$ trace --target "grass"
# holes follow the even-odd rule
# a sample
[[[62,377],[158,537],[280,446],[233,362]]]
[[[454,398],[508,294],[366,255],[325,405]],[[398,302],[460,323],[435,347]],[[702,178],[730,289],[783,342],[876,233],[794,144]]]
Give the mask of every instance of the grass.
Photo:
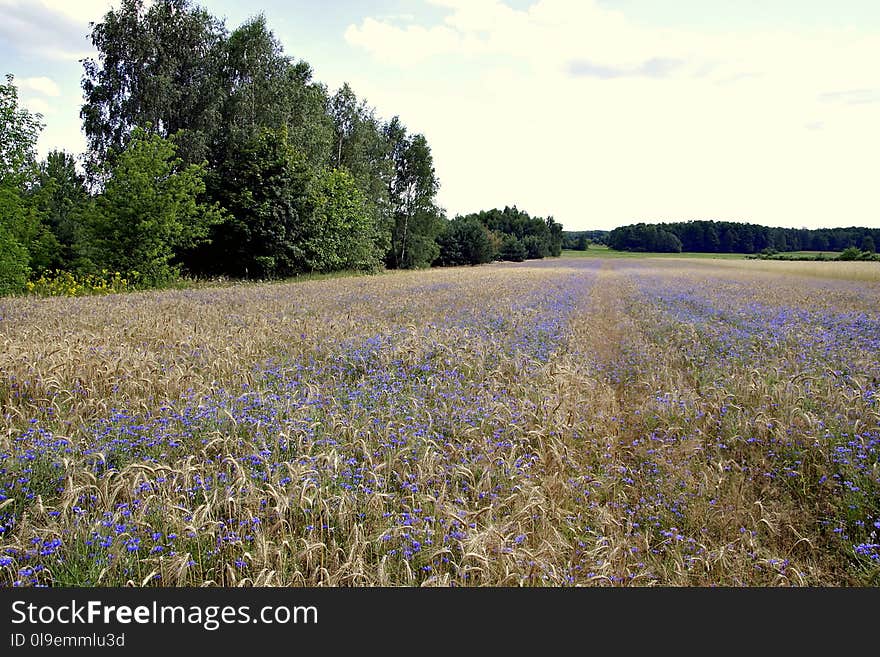
[[[838,251],[802,251],[789,251],[776,253],[768,259],[780,260],[793,259],[815,258],[820,257],[829,260],[834,260],[841,253]]]
[[[442,586],[568,585],[880,585],[880,409],[877,404],[880,333],[876,263],[795,263],[697,258],[567,257],[557,259],[310,281],[155,291],[97,297],[0,299],[0,583],[7,586],[434,585]]]
[[[684,258],[736,260],[745,259],[745,255],[736,253],[666,253],[644,252],[618,251],[601,244],[591,244],[586,251],[564,250],[562,256],[568,258]]]

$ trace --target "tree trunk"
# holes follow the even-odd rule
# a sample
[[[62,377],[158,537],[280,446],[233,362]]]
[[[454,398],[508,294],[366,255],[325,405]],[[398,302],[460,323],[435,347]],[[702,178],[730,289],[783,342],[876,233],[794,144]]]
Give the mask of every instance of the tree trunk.
[[[402,238],[400,259],[398,263],[398,267],[402,267],[405,255],[407,239],[408,235],[408,223],[410,215],[409,211],[405,214],[403,236]]]

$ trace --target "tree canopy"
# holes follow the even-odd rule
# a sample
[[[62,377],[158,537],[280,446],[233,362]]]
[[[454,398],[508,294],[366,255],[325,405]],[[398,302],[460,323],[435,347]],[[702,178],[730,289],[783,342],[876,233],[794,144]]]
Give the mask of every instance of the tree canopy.
[[[11,75],[0,89],[0,194],[1,292],[19,292],[28,278],[62,270],[87,277],[102,271],[119,272],[142,285],[163,285],[181,274],[273,278],[346,269],[410,268],[546,257],[561,253],[561,225],[510,207],[448,220],[437,201],[439,182],[427,136],[409,131],[400,116],[384,120],[346,83],[333,92],[314,78],[311,65],[287,53],[261,13],[233,28],[192,0],[122,0],[92,26],[88,38],[96,53],[83,61],[81,118],[89,149],[80,160],[56,150],[38,163],[35,146],[42,119],[20,108]]]
[[[779,251],[824,250],[841,251],[848,247],[862,245],[867,237],[876,242],[880,237],[880,229],[851,227],[847,228],[827,228],[817,229],[768,227],[749,223],[705,220],[649,224],[641,223],[619,227],[613,230],[608,237],[608,243],[613,249],[635,251],[675,251],[721,253],[758,253],[766,250]]]

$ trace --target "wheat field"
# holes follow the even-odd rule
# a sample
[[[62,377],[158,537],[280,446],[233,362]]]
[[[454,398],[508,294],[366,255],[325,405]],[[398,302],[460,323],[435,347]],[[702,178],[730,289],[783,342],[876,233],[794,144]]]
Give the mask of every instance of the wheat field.
[[[100,297],[0,299],[0,583],[4,586],[581,586],[856,586],[880,584],[880,360],[880,281],[875,263],[790,263],[672,259],[559,259],[323,280],[119,294]]]

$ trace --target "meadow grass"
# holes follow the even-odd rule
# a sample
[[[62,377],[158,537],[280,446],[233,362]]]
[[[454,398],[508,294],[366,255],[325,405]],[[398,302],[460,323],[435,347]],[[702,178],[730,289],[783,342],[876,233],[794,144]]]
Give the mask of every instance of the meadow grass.
[[[590,244],[588,249],[584,251],[563,249],[562,256],[566,258],[613,258],[617,259],[646,258],[688,258],[718,260],[742,260],[746,258],[746,254],[736,253],[699,253],[695,252],[681,253],[671,253],[624,251],[612,249],[602,244]]]
[[[570,258],[312,281],[133,293],[102,297],[0,299],[0,583],[7,586],[396,585],[480,586],[651,585],[875,585],[880,583],[880,410],[876,401],[880,375],[880,284],[856,264],[641,258]],[[800,265],[821,267],[803,276]]]

